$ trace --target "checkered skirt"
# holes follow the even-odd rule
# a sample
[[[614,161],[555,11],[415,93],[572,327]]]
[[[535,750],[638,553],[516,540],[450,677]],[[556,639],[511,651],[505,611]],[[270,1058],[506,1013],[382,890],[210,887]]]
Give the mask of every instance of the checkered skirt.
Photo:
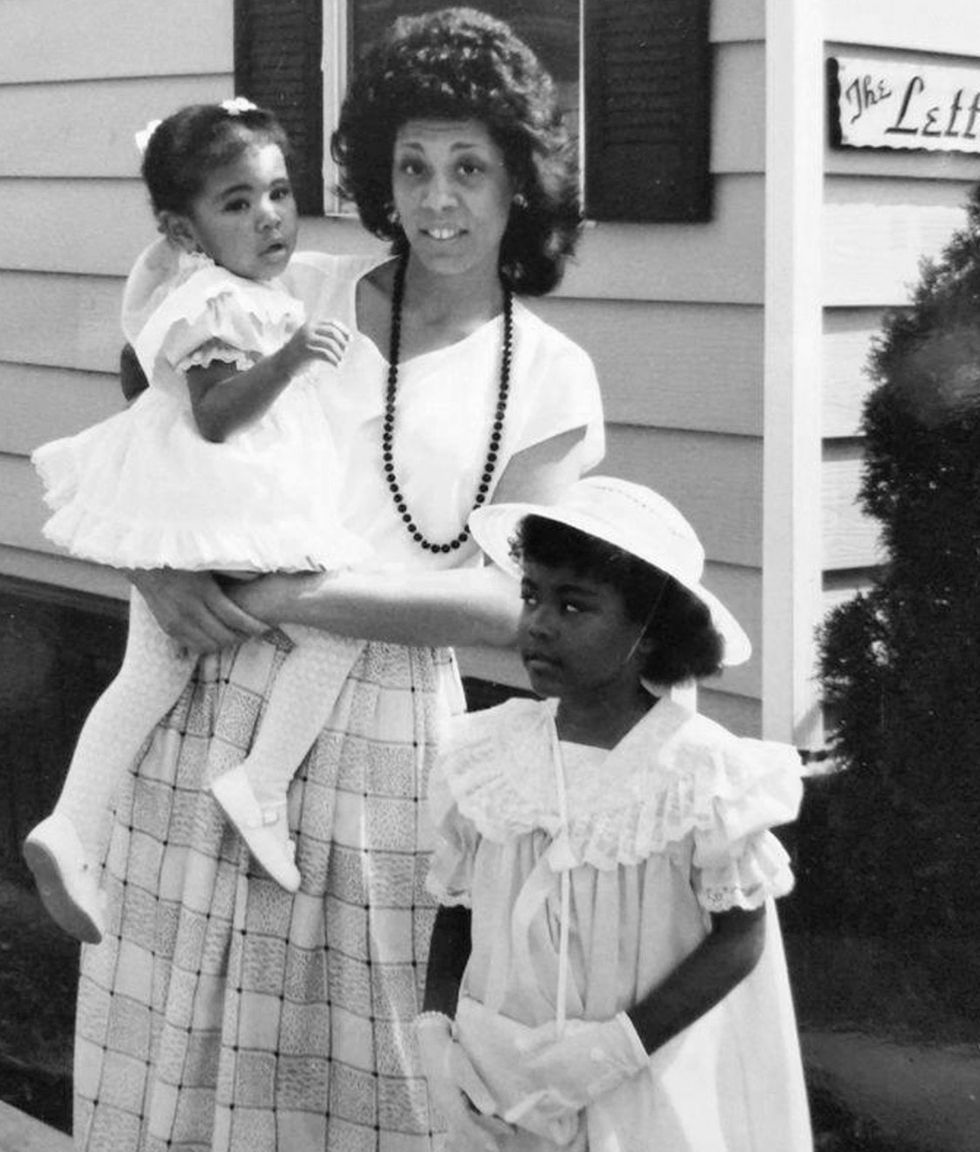
[[[420,1003],[434,907],[424,888],[430,840],[424,798],[435,743],[446,716],[463,707],[458,678],[448,651],[368,643],[338,698],[333,715],[295,777],[288,802],[303,887],[293,897],[258,869],[207,791],[209,749],[219,741],[212,764],[248,752],[273,679],[290,645],[287,637],[276,635],[205,660],[171,714],[158,726],[119,794],[106,866],[108,931],[102,945],[83,949],[76,1030],[75,1077],[75,1140],[81,1152],[427,1152],[441,1145],[420,1073],[410,1023]]]

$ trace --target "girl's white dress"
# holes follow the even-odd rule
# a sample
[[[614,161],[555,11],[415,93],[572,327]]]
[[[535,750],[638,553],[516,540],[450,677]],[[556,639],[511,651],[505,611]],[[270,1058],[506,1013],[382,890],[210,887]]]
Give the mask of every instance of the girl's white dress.
[[[333,436],[320,399],[320,388],[330,383],[329,370],[301,372],[280,394],[264,414],[215,444],[203,439],[195,423],[184,375],[189,368],[222,360],[243,371],[281,347],[304,320],[305,308],[278,279],[264,282],[243,279],[214,264],[207,256],[183,254],[162,238],[141,253],[128,279],[123,301],[123,327],[150,385],[128,409],[78,434],[43,445],[32,456],[45,484],[47,502],[55,511],[44,526],[45,535],[78,557],[123,568],[215,569],[261,571],[333,568],[361,559],[367,551],[340,524],[336,503],[339,480]]]
[[[570,911],[566,1009],[568,1018],[606,1020],[647,996],[710,932],[710,913],[768,905],[766,945],[758,966],[720,1004],[652,1055],[648,1068],[586,1108],[570,1148],[592,1152],[804,1152],[812,1147],[800,1053],[781,937],[773,900],[793,885],[787,854],[769,828],[794,819],[802,795],[798,756],[790,746],[738,738],[714,722],[664,697],[612,751],[558,743],[554,721],[555,701],[518,700],[456,719],[430,785],[430,804],[437,827],[437,844],[428,883],[439,902],[472,907],[472,949],[460,995],[532,1028],[555,1020],[559,973],[560,875],[570,868]],[[520,1129],[506,1149],[552,1149],[558,1146]],[[478,1068],[508,1058],[464,1037]]]

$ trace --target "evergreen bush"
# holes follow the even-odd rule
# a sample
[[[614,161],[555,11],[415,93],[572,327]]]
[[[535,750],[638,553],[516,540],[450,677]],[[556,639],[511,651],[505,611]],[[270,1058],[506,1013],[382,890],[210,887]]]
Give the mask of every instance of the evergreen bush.
[[[886,935],[980,935],[980,903],[975,876],[980,838],[980,190],[972,192],[967,221],[937,260],[924,263],[909,306],[887,312],[868,363],[874,385],[863,410],[866,457],[860,497],[863,508],[879,521],[885,561],[870,589],[831,612],[820,631],[820,680],[832,729],[831,750],[840,770],[817,784],[812,796],[812,824],[820,827],[822,843],[809,836],[803,851],[816,881],[831,886],[822,899],[827,918],[836,916],[852,930]]]

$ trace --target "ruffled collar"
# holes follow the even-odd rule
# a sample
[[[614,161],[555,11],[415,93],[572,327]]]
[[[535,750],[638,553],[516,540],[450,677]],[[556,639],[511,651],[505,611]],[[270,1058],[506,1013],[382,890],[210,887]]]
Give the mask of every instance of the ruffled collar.
[[[664,697],[605,756],[599,768],[565,774],[554,722],[555,702],[514,699],[493,709],[462,716],[449,742],[442,769],[455,804],[485,838],[502,843],[538,829],[564,841],[572,856],[568,864],[587,863],[602,869],[635,863],[716,823],[718,806],[733,802],[765,784],[767,776],[799,775],[799,758],[791,746],[736,737],[721,726]],[[565,781],[567,820],[563,821],[555,758]]]

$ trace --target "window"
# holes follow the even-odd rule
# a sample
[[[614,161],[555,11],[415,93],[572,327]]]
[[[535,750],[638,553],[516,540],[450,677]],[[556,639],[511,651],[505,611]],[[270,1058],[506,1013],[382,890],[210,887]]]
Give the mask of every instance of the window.
[[[711,80],[707,0],[481,0],[480,8],[507,21],[537,53],[557,81],[562,107],[582,151],[586,213],[591,219],[658,222],[706,220],[710,213],[709,137]],[[431,0],[235,0],[236,91],[277,110],[295,145],[297,195],[304,215],[340,210],[332,190],[336,180],[324,139],[337,116],[350,64],[395,16],[422,12],[438,6]]]

